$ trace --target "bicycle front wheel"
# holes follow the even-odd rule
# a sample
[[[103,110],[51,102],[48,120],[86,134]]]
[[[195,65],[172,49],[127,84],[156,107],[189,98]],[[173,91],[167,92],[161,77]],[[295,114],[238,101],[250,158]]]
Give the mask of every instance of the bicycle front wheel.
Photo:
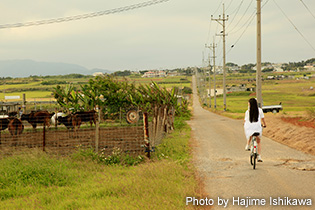
[[[252,159],[253,164],[251,165],[253,165],[253,169],[257,168],[256,167],[257,154],[255,152],[252,157],[253,161]]]

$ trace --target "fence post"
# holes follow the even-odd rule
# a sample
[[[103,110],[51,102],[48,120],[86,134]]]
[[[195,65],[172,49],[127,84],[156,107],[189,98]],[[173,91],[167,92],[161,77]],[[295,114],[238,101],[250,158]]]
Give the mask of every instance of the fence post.
[[[150,142],[149,137],[148,122],[148,113],[144,112],[143,114],[144,128],[144,136],[145,146],[147,154],[147,156],[150,160]]]
[[[96,125],[94,126],[96,126],[95,130],[96,128],[95,133],[95,149],[96,153],[98,153],[99,145],[99,131],[100,127],[99,129],[100,119],[100,113],[101,111],[98,105],[97,109],[98,113],[97,111],[98,116],[96,121]]]
[[[57,131],[57,127],[58,121],[57,123],[58,118],[57,113],[57,108],[55,108],[55,128]]]
[[[120,124],[122,124],[122,115],[121,106],[120,108],[120,112],[119,116],[120,120],[119,118],[120,121]]]
[[[46,135],[44,134],[46,134],[45,129],[45,121],[43,124],[43,151],[45,152],[46,139]]]

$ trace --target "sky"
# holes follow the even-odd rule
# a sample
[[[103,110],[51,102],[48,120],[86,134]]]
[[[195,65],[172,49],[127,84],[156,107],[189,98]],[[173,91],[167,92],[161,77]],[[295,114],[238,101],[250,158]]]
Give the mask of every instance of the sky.
[[[210,45],[213,41],[217,44],[216,53],[216,63],[222,66],[222,36],[215,36],[222,30],[222,26],[215,21],[211,21],[211,15],[216,18],[222,17],[224,3],[226,15],[229,15],[226,25],[226,49],[227,53],[226,62],[232,62],[241,65],[252,63],[256,63],[256,17],[252,16],[256,9],[256,0],[171,0],[147,7],[114,14],[74,21],[43,25],[17,28],[0,28],[0,60],[29,59],[37,61],[70,63],[81,65],[89,69],[98,68],[115,71],[126,70],[171,69],[182,67],[204,66],[203,60],[212,55],[205,44]],[[315,0],[262,0],[262,62],[280,63],[285,62],[297,62],[315,57]],[[0,0],[0,25],[20,23],[72,16],[108,10],[148,1],[149,0],[53,0]],[[278,8],[277,3],[282,10]]]

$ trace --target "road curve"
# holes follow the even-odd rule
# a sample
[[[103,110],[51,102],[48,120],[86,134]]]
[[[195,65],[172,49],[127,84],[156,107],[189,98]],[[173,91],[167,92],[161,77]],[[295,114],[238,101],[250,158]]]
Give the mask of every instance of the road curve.
[[[188,122],[192,129],[192,135],[195,140],[196,144],[193,149],[194,159],[194,163],[205,183],[205,189],[209,196],[207,199],[213,199],[213,205],[215,209],[224,207],[218,204],[218,197],[228,200],[227,209],[245,209],[247,200],[250,202],[258,198],[262,205],[248,205],[253,209],[315,209],[315,157],[293,149],[264,137],[262,139],[262,153],[263,163],[258,163],[256,170],[253,170],[249,162],[249,152],[244,150],[246,140],[243,129],[243,120],[235,120],[220,116],[205,110],[201,107],[198,99],[196,85],[195,77],[193,77],[193,116],[192,120]],[[293,199],[311,199],[313,206],[296,206],[292,205]],[[270,199],[277,199],[277,202],[270,204]],[[238,198],[246,203],[237,202]],[[266,202],[264,206],[263,198]],[[233,206],[233,197],[235,201]],[[268,118],[266,122],[268,126]],[[192,205],[191,201],[188,205]]]

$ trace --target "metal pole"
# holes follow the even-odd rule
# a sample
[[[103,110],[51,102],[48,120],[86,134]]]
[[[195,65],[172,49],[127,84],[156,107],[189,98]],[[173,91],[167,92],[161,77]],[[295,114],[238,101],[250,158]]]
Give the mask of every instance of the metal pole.
[[[261,79],[262,81],[261,74],[261,0],[257,0],[257,60],[256,83],[256,95],[259,107],[262,107],[263,103],[262,96],[262,84]]]

